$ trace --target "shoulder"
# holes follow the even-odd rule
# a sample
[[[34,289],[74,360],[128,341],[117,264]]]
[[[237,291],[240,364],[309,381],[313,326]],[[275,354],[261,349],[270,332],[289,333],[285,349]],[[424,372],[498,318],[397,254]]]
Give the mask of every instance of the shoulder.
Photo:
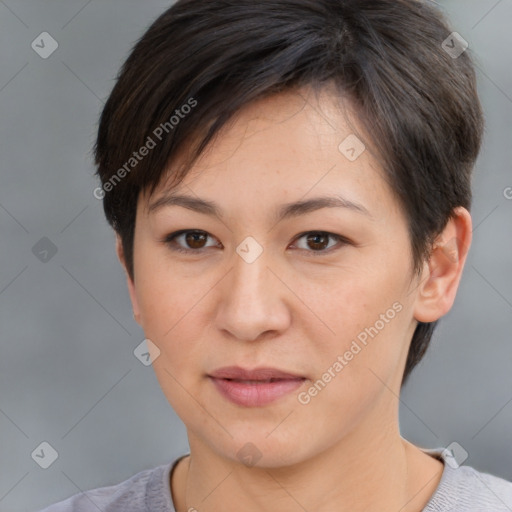
[[[452,467],[445,461],[445,468],[438,488],[425,508],[423,512],[439,512],[444,511],[459,512],[483,512],[487,511],[498,512],[510,512],[512,508],[512,482],[491,474],[479,471],[469,466]]]
[[[154,468],[144,470],[134,475],[121,483],[85,491],[42,509],[38,512],[96,512],[100,510],[106,512],[131,512],[149,510],[157,512],[174,512],[169,502],[168,497],[165,493],[165,481],[172,464],[165,464]],[[148,508],[148,501],[158,501],[158,508]]]
[[[467,511],[472,505],[475,510],[492,510],[496,512],[504,511],[509,512],[512,510],[512,482],[491,474],[479,471],[471,467],[465,467],[463,466],[454,471],[464,470],[458,474],[457,485],[457,492],[460,496],[459,500]]]

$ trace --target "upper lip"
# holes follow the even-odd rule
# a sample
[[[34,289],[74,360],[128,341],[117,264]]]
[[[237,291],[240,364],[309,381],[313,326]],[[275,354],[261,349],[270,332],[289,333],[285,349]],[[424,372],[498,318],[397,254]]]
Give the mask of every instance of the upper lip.
[[[275,368],[265,367],[261,367],[253,369],[247,369],[237,366],[229,366],[227,367],[223,367],[216,370],[209,374],[209,376],[216,378],[243,380],[257,380],[280,379],[293,379],[306,378],[300,375],[280,370]]]

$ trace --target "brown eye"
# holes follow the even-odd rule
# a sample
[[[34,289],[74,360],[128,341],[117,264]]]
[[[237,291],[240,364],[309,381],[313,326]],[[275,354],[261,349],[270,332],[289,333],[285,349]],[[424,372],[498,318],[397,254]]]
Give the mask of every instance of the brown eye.
[[[207,237],[204,233],[191,232],[187,232],[189,233],[184,234],[185,241],[188,246],[194,249],[198,249],[203,248],[205,241]]]
[[[173,250],[178,252],[193,253],[193,252],[200,253],[204,249],[212,246],[205,245],[205,244],[210,235],[204,231],[190,230],[181,230],[167,236],[163,241]],[[176,243],[179,239],[183,240],[182,244]]]
[[[304,233],[297,238],[306,240],[305,246],[299,248],[315,255],[314,253],[318,253],[320,255],[331,252],[329,249],[337,244],[329,245],[329,240],[337,240],[339,245],[348,245],[350,242],[342,236],[326,232],[319,231],[317,232],[308,232]]]
[[[214,247],[216,245],[206,245],[207,240],[212,237],[207,232],[196,230],[182,230],[169,235],[162,241],[174,251],[185,253],[200,253],[210,247]],[[297,238],[298,240],[302,239],[306,240],[305,247],[298,248],[316,256],[331,253],[330,249],[337,244],[328,245],[331,239],[337,241],[339,246],[347,245],[351,242],[342,236],[327,232],[317,231],[312,231],[301,234]]]
[[[319,233],[321,234],[311,234],[307,236],[307,243],[310,244],[309,247],[315,250],[320,250],[325,249],[328,245],[330,236],[325,234]]]

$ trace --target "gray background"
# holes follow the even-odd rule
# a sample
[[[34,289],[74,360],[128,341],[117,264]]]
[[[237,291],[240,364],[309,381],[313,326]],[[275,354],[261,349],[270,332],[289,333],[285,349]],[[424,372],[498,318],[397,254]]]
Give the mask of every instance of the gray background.
[[[0,147],[1,155],[0,222],[1,230],[0,295],[1,356],[0,361],[0,511],[33,511],[86,489],[117,483],[146,468],[165,463],[188,450],[185,428],[165,399],[151,368],[140,363],[132,352],[145,336],[133,319],[123,273],[114,252],[114,235],[104,219],[101,203],[91,193],[97,185],[90,155],[100,110],[113,85],[115,75],[133,44],[151,22],[172,3],[164,0],[65,0],[4,0],[0,2]],[[480,92],[487,120],[484,146],[474,174],[474,240],[454,308],[441,321],[425,359],[415,371],[401,397],[400,420],[403,437],[425,448],[445,446],[456,440],[470,455],[465,464],[512,480],[512,342],[511,200],[503,192],[512,185],[511,161],[512,87],[510,48],[512,44],[512,0],[454,0],[441,3],[458,31],[468,42],[477,59]],[[31,48],[31,42],[45,30],[57,40],[60,47],[45,60]],[[30,455],[45,440],[58,451],[58,459],[47,469],[42,469]],[[42,237],[48,237],[58,250],[45,264],[31,250]]]

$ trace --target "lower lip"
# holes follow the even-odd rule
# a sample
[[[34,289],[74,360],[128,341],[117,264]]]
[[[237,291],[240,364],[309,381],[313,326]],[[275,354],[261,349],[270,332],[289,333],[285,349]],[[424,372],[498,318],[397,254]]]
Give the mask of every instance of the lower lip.
[[[210,377],[217,388],[222,395],[234,403],[241,406],[254,407],[266,405],[295,390],[301,386],[306,379],[298,379],[280,380],[273,382],[249,383],[248,382],[236,381]]]

